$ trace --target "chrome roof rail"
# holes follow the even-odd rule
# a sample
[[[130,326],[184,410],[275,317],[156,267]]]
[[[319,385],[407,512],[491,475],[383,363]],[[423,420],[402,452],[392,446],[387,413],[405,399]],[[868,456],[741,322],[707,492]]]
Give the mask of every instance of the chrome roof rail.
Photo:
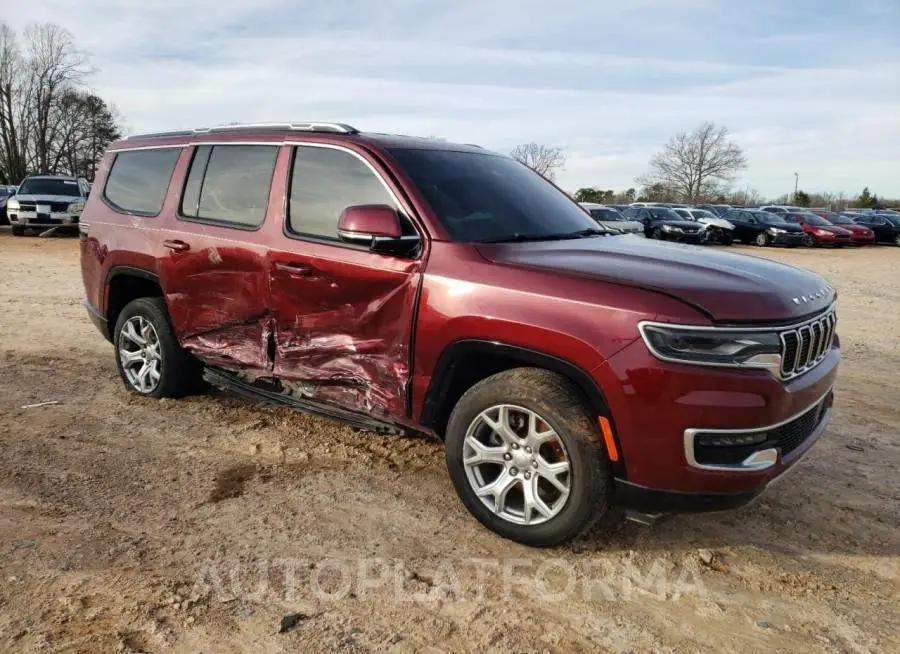
[[[239,123],[187,130],[147,133],[128,136],[125,140],[189,136],[200,134],[236,131],[269,130],[277,129],[344,134],[355,134],[360,132],[356,128],[343,123],[321,122],[315,121],[311,122],[291,122]]]

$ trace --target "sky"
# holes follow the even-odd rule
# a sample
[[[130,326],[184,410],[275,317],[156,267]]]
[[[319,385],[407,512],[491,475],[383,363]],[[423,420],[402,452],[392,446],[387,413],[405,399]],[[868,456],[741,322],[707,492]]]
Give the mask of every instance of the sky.
[[[233,122],[327,120],[347,122],[363,130],[442,137],[507,153],[517,144],[534,141],[566,149],[567,163],[556,179],[567,190],[588,186],[623,190],[648,168],[649,160],[671,136],[709,121],[726,126],[747,156],[748,167],[735,182],[736,190],[753,189],[766,198],[792,192],[797,172],[801,190],[857,195],[865,185],[881,196],[900,198],[900,0],[431,0],[257,0],[241,3],[225,0],[115,2],[108,0],[0,0],[0,17],[20,33],[29,22],[55,22],[70,30],[96,70],[88,84],[121,112],[128,133],[197,127]]]

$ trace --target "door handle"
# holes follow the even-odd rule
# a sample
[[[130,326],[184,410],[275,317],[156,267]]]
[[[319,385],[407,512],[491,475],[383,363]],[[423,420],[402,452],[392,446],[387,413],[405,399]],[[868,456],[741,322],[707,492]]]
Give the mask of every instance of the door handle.
[[[163,240],[163,246],[174,251],[187,251],[190,249],[190,245],[184,241],[178,240]]]
[[[275,262],[274,265],[275,269],[296,276],[311,276],[314,272],[311,267],[299,263],[291,262]]]

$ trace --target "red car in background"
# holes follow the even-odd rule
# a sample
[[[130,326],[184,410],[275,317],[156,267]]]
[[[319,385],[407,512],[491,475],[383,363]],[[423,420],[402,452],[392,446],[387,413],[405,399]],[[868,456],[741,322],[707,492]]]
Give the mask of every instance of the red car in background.
[[[817,215],[826,220],[833,225],[850,232],[853,245],[860,245],[871,244],[875,242],[875,234],[873,230],[866,226],[855,223],[851,218],[836,212],[813,212]]]
[[[847,230],[832,224],[823,218],[811,212],[791,212],[781,215],[784,219],[801,225],[806,235],[805,246],[818,246],[829,245],[835,247],[852,244],[853,240],[851,232]]]

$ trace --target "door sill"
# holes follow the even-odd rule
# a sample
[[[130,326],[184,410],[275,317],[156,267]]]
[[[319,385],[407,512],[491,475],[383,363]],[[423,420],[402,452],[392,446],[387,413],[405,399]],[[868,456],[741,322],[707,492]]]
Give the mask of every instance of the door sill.
[[[338,421],[356,428],[385,435],[403,435],[411,433],[409,429],[392,423],[378,420],[370,416],[332,405],[295,397],[287,392],[278,390],[281,385],[276,379],[261,380],[253,383],[247,382],[234,373],[218,368],[206,367],[203,374],[204,380],[212,386],[241,396],[249,399],[277,405],[287,406],[296,410]]]

